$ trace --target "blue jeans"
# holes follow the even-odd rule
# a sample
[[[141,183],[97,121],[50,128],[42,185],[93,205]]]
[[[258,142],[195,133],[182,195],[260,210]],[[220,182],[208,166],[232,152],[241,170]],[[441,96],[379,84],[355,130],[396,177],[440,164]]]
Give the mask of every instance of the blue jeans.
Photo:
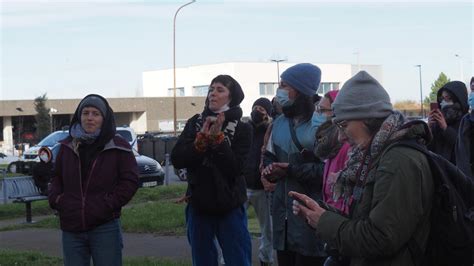
[[[116,219],[105,224],[99,226],[89,231],[77,233],[62,231],[63,257],[65,266],[89,266],[92,258],[94,266],[122,266],[122,250],[123,246],[120,219]]]
[[[221,247],[226,266],[251,266],[251,244],[250,235],[247,228],[247,218],[244,206],[239,207],[223,215],[206,215],[198,213],[189,203],[186,208],[186,219],[188,240],[191,246],[192,254],[193,266],[217,266],[218,262],[216,246],[213,239],[216,237]]]
[[[254,207],[255,211],[259,224],[261,233],[259,251],[259,258],[261,262],[273,263],[273,253],[272,230],[272,224],[270,210],[270,194],[262,189],[263,190],[259,190],[247,189],[247,196],[248,200],[246,204],[246,209],[250,205]]]

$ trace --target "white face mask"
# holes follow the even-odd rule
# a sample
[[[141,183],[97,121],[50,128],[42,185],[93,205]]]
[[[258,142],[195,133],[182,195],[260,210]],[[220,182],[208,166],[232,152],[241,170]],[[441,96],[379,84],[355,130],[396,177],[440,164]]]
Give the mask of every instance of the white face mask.
[[[228,102],[227,104],[223,105],[220,109],[216,110],[210,110],[213,111],[215,113],[219,113],[224,112],[230,109]]]
[[[39,157],[41,161],[46,162],[50,159],[49,158],[48,154],[44,153],[41,153]]]
[[[440,103],[440,105],[441,109],[445,108],[445,107],[453,105],[454,103],[451,101],[442,100]]]

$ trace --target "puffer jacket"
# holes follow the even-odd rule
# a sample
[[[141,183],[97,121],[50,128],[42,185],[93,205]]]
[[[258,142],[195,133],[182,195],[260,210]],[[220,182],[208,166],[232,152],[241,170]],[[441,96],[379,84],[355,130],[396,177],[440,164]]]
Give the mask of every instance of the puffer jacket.
[[[388,265],[395,266],[414,266],[415,264],[408,246],[409,239],[413,238],[421,249],[425,249],[430,229],[430,215],[434,190],[434,186],[428,160],[422,152],[406,147],[396,146],[381,154],[379,158],[374,160],[373,167],[370,171],[375,171],[375,175],[370,175],[366,182],[361,200],[352,207],[352,217],[348,218],[329,211],[323,213],[317,225],[317,232],[320,237],[338,250],[340,254],[351,259],[350,266],[363,266],[367,265],[376,266]],[[420,124],[413,131],[420,130]]]
[[[61,146],[56,160],[53,180],[49,198],[50,207],[59,211],[61,230],[71,232],[85,232],[116,218],[120,217],[121,209],[134,195],[138,187],[138,169],[136,160],[128,142],[119,136],[114,136],[104,147],[93,161],[88,177],[81,176],[81,164],[76,142],[70,137],[60,142]]]

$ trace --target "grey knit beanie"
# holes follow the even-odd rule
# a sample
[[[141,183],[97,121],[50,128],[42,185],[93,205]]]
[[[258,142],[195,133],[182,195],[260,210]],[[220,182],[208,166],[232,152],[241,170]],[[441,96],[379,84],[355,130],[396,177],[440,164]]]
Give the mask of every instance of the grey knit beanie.
[[[91,94],[85,97],[80,103],[79,108],[78,106],[79,114],[79,119],[82,112],[82,109],[86,107],[94,107],[98,109],[102,114],[104,118],[107,114],[107,105],[102,98],[97,95]]]
[[[333,122],[339,122],[343,120],[355,120],[371,118],[381,118],[386,117],[393,113],[393,108],[388,94],[378,81],[371,76],[365,71],[360,71],[343,85],[334,102],[332,105],[334,115]]]

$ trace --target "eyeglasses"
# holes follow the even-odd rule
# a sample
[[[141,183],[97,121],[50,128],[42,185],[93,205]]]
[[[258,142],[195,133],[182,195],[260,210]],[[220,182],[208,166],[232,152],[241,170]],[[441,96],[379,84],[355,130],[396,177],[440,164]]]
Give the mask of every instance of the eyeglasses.
[[[326,113],[328,112],[332,112],[332,109],[322,108],[321,107],[318,103],[316,106],[315,104],[315,112],[319,113],[320,114]]]
[[[343,121],[335,122],[334,122],[337,127],[341,130],[345,130],[346,129],[348,125],[348,121],[346,120],[341,120]]]

